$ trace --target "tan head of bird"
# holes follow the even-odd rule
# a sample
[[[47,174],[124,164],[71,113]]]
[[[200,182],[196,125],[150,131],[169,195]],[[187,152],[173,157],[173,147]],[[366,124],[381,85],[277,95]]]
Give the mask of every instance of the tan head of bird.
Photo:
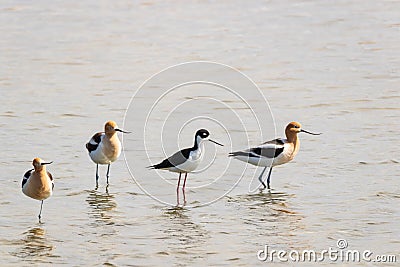
[[[104,127],[105,127],[105,133],[108,134],[114,134],[116,131],[117,126],[116,122],[112,121],[108,121],[108,123],[107,121]]]
[[[50,164],[53,162],[44,162],[40,157],[39,159],[38,157],[33,159],[32,164],[34,167],[34,169],[39,171],[40,170],[44,168],[44,165]]]
[[[109,137],[113,136],[116,132],[126,133],[128,134],[132,132],[130,132],[119,129],[116,123],[117,122],[111,121],[107,121],[105,125],[105,134]]]
[[[41,168],[41,164],[42,160],[39,158],[34,158],[32,164],[36,170],[36,168]]]
[[[298,122],[292,121],[294,122],[290,122],[287,126],[285,131],[287,132],[296,133],[302,132],[301,131],[301,124]]]
[[[285,130],[286,135],[290,140],[290,138],[294,138],[297,134],[298,133],[302,132],[313,135],[319,135],[322,133],[314,133],[304,130],[299,122],[295,122],[293,121],[288,124]]]

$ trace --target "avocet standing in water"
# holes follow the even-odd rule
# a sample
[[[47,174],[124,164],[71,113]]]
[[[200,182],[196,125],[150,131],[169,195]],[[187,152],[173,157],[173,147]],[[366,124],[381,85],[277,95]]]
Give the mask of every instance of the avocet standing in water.
[[[22,192],[27,196],[37,200],[41,201],[40,211],[38,217],[41,223],[41,214],[43,205],[43,201],[51,196],[53,191],[54,185],[53,179],[51,173],[46,171],[45,165],[53,163],[51,162],[44,162],[39,158],[34,158],[32,164],[34,168],[27,171],[24,175],[22,182]]]
[[[177,152],[160,163],[148,167],[154,169],[159,169],[166,170],[179,173],[179,178],[177,186],[177,190],[179,189],[181,178],[182,173],[185,173],[184,183],[182,189],[185,190],[186,180],[188,173],[194,171],[198,167],[201,162],[203,158],[204,144],[205,141],[209,141],[221,146],[223,145],[213,140],[209,139],[209,133],[206,129],[201,129],[196,132],[193,147],[184,149]]]
[[[86,145],[90,157],[93,162],[96,163],[96,189],[98,186],[98,181],[99,177],[98,172],[98,164],[108,165],[106,177],[107,177],[107,186],[109,183],[109,178],[110,164],[118,159],[121,153],[121,143],[116,132],[129,133],[118,128],[117,124],[113,121],[107,121],[104,127],[104,132],[99,132],[94,135]]]
[[[233,152],[228,155],[230,156],[253,165],[265,167],[258,178],[263,186],[263,189],[267,188],[270,189],[270,180],[272,168],[278,165],[284,164],[292,160],[298,152],[300,147],[300,142],[297,134],[302,132],[314,135],[320,135],[320,133],[312,133],[302,129],[300,123],[296,122],[290,122],[286,127],[285,131],[286,139],[278,138],[264,143],[256,147],[241,151]],[[269,166],[270,168],[267,180],[267,187],[262,179],[263,174]]]

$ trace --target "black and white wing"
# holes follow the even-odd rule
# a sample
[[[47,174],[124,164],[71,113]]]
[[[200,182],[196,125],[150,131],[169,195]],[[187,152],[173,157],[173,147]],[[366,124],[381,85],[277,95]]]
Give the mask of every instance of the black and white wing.
[[[96,150],[98,147],[102,139],[102,137],[104,134],[103,132],[99,132],[95,134],[86,145],[86,147],[89,153]]]
[[[184,163],[189,157],[190,153],[192,149],[191,148],[187,148],[177,152],[168,158],[162,161],[161,163],[150,166],[147,168],[156,169],[166,169],[178,166]]]
[[[258,158],[271,158],[271,159],[276,157],[283,152],[284,148],[285,140],[283,139],[275,139],[264,143],[259,146],[248,149],[243,151],[231,152],[228,156],[235,157],[242,157],[253,158],[251,157]]]
[[[49,177],[51,181],[52,185],[52,191],[54,188],[54,183],[52,175],[50,172],[47,172],[47,174]]]
[[[24,186],[28,180],[31,175],[31,174],[34,169],[31,169],[27,171],[24,175],[22,182],[22,187],[24,187]]]
[[[260,145],[273,144],[277,146],[284,145],[287,141],[286,139],[280,138],[276,138],[278,139],[274,139],[263,143]]]

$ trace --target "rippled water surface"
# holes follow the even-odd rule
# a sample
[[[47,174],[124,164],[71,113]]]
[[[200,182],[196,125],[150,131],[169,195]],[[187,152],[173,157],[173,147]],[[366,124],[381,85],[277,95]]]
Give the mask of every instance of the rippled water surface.
[[[257,252],[266,245],[275,250],[322,250],[335,247],[337,239],[346,239],[349,249],[370,250],[375,254],[395,254],[400,262],[399,148],[400,82],[400,3],[396,1],[225,1],[208,2],[100,1],[66,2],[44,1],[1,1],[0,6],[0,131],[2,138],[1,161],[0,266],[51,266],[58,265],[81,266],[200,266],[250,266],[271,264],[257,260]],[[101,130],[106,120],[113,119],[122,127],[125,111],[133,94],[146,79],[165,68],[179,63],[198,60],[220,62],[240,70],[257,84],[270,105],[276,125],[276,135],[281,136],[288,121],[300,121],[307,130],[324,133],[320,136],[301,135],[301,149],[294,161],[273,170],[271,192],[249,192],[250,180],[262,170],[238,161],[226,161],[229,150],[259,144],[257,131],[249,131],[249,140],[239,139],[233,144],[221,127],[209,126],[213,139],[225,143],[224,148],[206,144],[206,159],[216,154],[215,161],[206,172],[189,175],[185,207],[167,206],[147,196],[133,180],[122,157],[112,165],[109,188],[105,186],[105,166],[100,168],[100,187],[95,191],[95,166],[88,157],[84,145],[93,133]],[[176,174],[149,171],[142,168],[163,158],[162,148],[156,143],[150,143],[149,155],[130,146],[125,147],[127,157],[134,155],[140,166],[129,164],[130,169],[138,169],[141,183],[169,201],[175,201]],[[23,195],[20,188],[22,176],[36,156],[55,162],[47,167],[56,179],[54,195],[44,203],[43,224],[36,222],[40,203]],[[225,108],[194,102],[188,111],[172,113],[172,120],[178,123],[185,116],[220,114]],[[165,133],[165,154],[171,154],[179,146],[192,145],[192,131],[182,131],[178,142],[175,132]],[[178,103],[202,94],[201,87],[187,94],[177,94],[173,100],[160,103],[159,110],[167,112]],[[135,143],[142,126],[129,119],[124,126],[134,133],[123,137]],[[207,197],[226,192],[238,180],[236,187],[225,196],[210,205],[203,205]],[[149,89],[140,96],[144,107],[155,102]],[[216,183],[202,188],[203,182],[210,181],[225,168],[230,165]],[[262,99],[250,94],[249,103],[266,105]],[[154,127],[148,131],[148,136],[160,136],[160,129]],[[274,137],[275,129],[264,128],[266,138]],[[222,92],[217,99],[238,105],[235,100],[229,101]],[[168,188],[160,183],[159,173],[171,184]],[[270,114],[256,114],[260,119],[271,120]],[[361,262],[350,265],[371,266],[376,264]],[[242,132],[229,131],[235,137]],[[236,128],[233,120],[228,129]],[[151,123],[165,118],[155,117]],[[332,263],[328,260],[318,265]]]

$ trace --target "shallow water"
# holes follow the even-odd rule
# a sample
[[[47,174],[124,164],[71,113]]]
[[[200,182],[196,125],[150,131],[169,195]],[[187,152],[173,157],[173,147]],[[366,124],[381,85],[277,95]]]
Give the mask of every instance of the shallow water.
[[[400,210],[398,134],[400,109],[399,2],[393,1],[336,1],[335,5],[322,1],[214,2],[172,3],[87,1],[83,3],[4,1],[0,4],[0,63],[0,132],[3,138],[0,166],[2,177],[0,220],[0,266],[54,265],[89,266],[222,265],[249,266],[264,263],[257,260],[257,252],[267,245],[276,250],[321,250],[336,247],[337,239],[346,239],[350,249],[371,250],[375,254],[395,254],[400,261]],[[159,113],[148,122],[153,126],[145,133],[149,141],[148,153],[134,148],[141,142],[142,128],[130,114],[123,127],[134,133],[123,137],[129,166],[139,184],[164,201],[174,203],[177,174],[149,171],[143,168],[182,147],[192,145],[193,129],[202,125],[191,124],[177,137],[180,121],[201,114],[207,116],[220,115],[231,136],[216,124],[208,125],[212,138],[226,145],[219,148],[207,143],[205,165],[216,155],[214,163],[206,171],[189,175],[185,207],[175,207],[167,206],[147,196],[133,180],[122,156],[111,168],[110,187],[105,186],[105,167],[101,167],[100,187],[95,191],[94,167],[83,146],[95,131],[100,131],[106,119],[114,119],[122,128],[125,111],[133,94],[147,78],[172,65],[195,60],[219,62],[237,68],[254,81],[268,100],[275,122],[277,136],[281,136],[288,121],[300,121],[306,130],[324,133],[320,136],[301,135],[301,150],[293,162],[274,169],[272,176],[272,192],[248,192],[251,179],[262,171],[238,161],[227,161],[227,152],[260,143],[260,136],[256,126],[239,101],[211,88],[211,93],[200,87],[172,95],[157,106]],[[55,193],[44,205],[42,224],[36,222],[40,203],[24,196],[19,188],[22,177],[36,155],[55,162],[48,167],[55,179]],[[235,107],[242,121],[250,124],[249,137],[244,139],[233,114],[224,116],[226,109],[215,103],[197,101],[183,112],[174,112],[162,135],[159,125],[165,118],[161,115],[187,99],[211,95]],[[261,112],[256,115],[267,125],[262,127],[264,141],[275,136],[271,114]],[[143,91],[140,102],[147,109],[154,101],[154,90]],[[258,95],[250,91],[248,98],[250,105],[267,106]],[[202,205],[226,192],[237,182],[235,188],[212,205]],[[374,266],[373,263],[362,262],[350,265]],[[226,77],[223,72],[215,72],[213,77]],[[328,259],[319,265],[332,263]]]

